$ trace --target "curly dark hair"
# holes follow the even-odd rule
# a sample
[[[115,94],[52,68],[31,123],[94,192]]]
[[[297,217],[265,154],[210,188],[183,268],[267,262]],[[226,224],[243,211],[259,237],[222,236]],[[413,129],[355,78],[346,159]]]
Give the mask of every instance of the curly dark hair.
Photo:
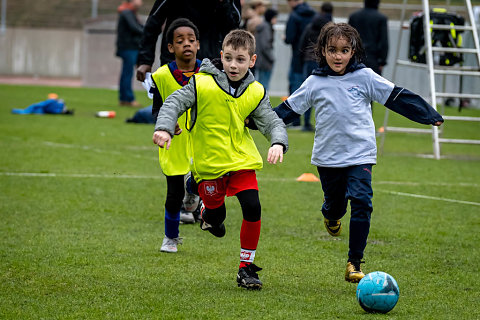
[[[194,32],[197,39],[198,40],[200,40],[199,36],[199,32],[198,29],[195,24],[188,19],[184,18],[178,18],[171,23],[166,33],[166,39],[168,44],[173,44],[174,39],[174,31],[179,28],[182,27],[187,27],[191,28]]]
[[[320,66],[324,66],[327,65],[326,59],[322,53],[322,49],[326,49],[330,41],[341,38],[345,38],[349,42],[351,46],[354,51],[353,59],[360,63],[365,61],[365,51],[359,34],[355,28],[350,25],[346,23],[337,23],[329,22],[322,28],[315,47],[314,49],[315,55]]]

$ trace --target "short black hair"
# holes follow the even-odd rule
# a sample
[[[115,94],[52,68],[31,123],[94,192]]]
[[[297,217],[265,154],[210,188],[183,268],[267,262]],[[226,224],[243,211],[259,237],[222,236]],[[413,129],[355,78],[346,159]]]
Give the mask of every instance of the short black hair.
[[[364,0],[364,4],[366,8],[369,8],[378,9],[380,1],[381,0]]]
[[[268,8],[264,14],[264,16],[265,20],[269,23],[271,23],[272,19],[277,16],[278,16],[278,11],[274,9]]]
[[[321,7],[321,12],[332,14],[333,12],[333,6],[331,2],[324,2]]]
[[[166,35],[166,39],[168,44],[173,44],[174,39],[174,31],[179,28],[182,27],[187,27],[191,28],[194,32],[197,39],[198,41],[200,38],[198,29],[195,24],[188,19],[184,18],[178,18],[172,22],[167,30]]]

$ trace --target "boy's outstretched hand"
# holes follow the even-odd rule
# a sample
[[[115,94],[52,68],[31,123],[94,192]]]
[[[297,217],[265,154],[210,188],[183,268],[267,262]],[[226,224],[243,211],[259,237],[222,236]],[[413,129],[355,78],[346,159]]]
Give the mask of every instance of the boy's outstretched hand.
[[[278,160],[280,163],[283,162],[283,151],[284,147],[283,146],[279,144],[275,144],[269,148],[267,159],[268,162],[272,164],[276,164]]]
[[[153,135],[153,143],[158,145],[158,146],[162,148],[164,147],[168,150],[170,146],[171,142],[171,138],[170,134],[166,131],[159,130],[161,131],[155,131]]]

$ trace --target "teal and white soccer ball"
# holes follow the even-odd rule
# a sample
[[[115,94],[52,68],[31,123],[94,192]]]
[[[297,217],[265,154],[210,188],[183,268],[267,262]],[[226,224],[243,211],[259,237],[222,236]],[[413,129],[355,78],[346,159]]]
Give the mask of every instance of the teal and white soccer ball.
[[[379,271],[368,273],[358,284],[356,294],[357,300],[362,308],[366,311],[372,313],[376,312],[381,313],[386,313],[394,308],[399,298],[399,288],[395,279],[387,273]]]

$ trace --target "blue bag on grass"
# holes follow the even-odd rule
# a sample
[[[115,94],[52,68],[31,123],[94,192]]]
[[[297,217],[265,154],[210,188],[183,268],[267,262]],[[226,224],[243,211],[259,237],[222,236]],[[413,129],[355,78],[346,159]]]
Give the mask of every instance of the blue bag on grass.
[[[16,108],[12,109],[12,114],[67,114],[64,101],[61,99],[47,99],[47,100],[33,104],[24,109],[20,109]]]

